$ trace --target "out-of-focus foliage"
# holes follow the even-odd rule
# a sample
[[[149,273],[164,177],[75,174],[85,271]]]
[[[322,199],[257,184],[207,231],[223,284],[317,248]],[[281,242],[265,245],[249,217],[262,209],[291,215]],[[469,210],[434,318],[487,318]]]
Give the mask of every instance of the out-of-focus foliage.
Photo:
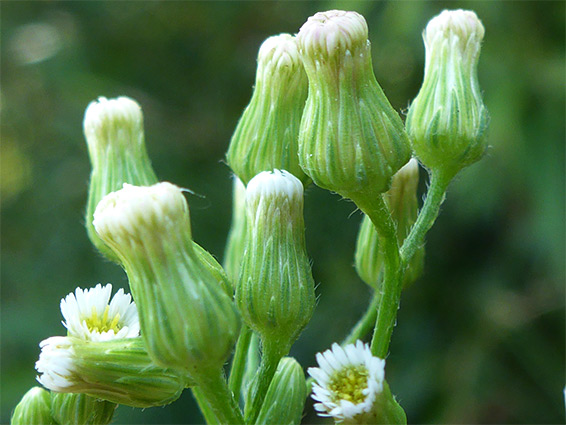
[[[35,384],[34,365],[42,338],[64,334],[58,306],[60,299],[77,286],[88,287],[108,282],[127,288],[126,277],[118,267],[103,260],[90,245],[83,226],[89,164],[81,127],[85,107],[95,97],[126,95],[137,99],[144,109],[147,147],[158,176],[206,196],[189,196],[195,240],[221,259],[230,221],[231,175],[223,160],[232,131],[251,95],[257,50],[265,37],[282,32],[296,32],[308,16],[319,10],[339,8],[358,11],[367,17],[377,78],[397,111],[404,111],[421,86],[424,57],[421,32],[428,20],[445,8],[473,8],[487,28],[478,75],[491,116],[489,156],[460,175],[452,185],[437,224],[428,236],[425,275],[404,294],[387,366],[388,380],[412,423],[562,423],[564,419],[564,249],[565,109],[564,2],[130,2],[1,2],[1,168],[2,212],[1,375],[2,399],[0,422],[5,423],[22,395]],[[353,271],[353,253],[356,234],[361,217],[350,203],[312,186],[305,194],[307,242],[320,297],[314,318],[292,351],[303,366],[314,365],[314,354],[341,339],[366,307],[369,291]],[[201,419],[188,392],[169,407],[140,410],[119,407],[115,423],[201,423]],[[303,422],[320,421],[310,412]]]

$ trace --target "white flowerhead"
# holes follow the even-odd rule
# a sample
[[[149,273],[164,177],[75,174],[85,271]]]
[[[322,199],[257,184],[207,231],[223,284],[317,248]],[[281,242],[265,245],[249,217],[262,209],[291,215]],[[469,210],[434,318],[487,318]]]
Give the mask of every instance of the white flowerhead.
[[[85,340],[98,341],[105,341],[113,339],[139,337],[140,329],[137,310],[130,294],[125,294],[123,289],[119,289],[111,300],[112,285],[108,284],[103,287],[99,283],[96,287],[88,289],[77,288],[74,293],[71,293],[61,300],[61,311],[64,318],[63,324],[67,328],[69,336]]]
[[[259,50],[258,57],[258,65],[267,67],[270,72],[273,72],[277,69],[284,68],[288,68],[291,70],[302,67],[301,57],[300,57],[296,38],[289,34],[284,33],[267,38],[262,44]]]
[[[116,242],[120,245],[124,243],[129,244],[131,238],[141,238],[142,233],[150,231],[154,233],[164,232],[164,228],[180,225],[186,226],[190,230],[188,218],[189,214],[188,206],[180,188],[168,182],[163,182],[150,186],[136,186],[124,183],[123,188],[107,195],[100,201],[95,210],[93,224],[99,236],[113,248]]]
[[[300,48],[302,53],[310,57],[316,57],[322,55],[323,57],[332,56],[336,54],[343,54],[346,50],[353,54],[358,48],[365,48],[368,43],[368,28],[364,17],[356,12],[351,11],[333,10],[323,12],[319,12],[309,18],[299,31],[298,38]]]
[[[302,203],[303,191],[303,186],[300,180],[286,170],[276,170],[270,171],[265,171],[258,174],[247,183],[246,196],[248,202],[257,198],[264,197],[285,198],[291,200],[300,200]]]
[[[334,342],[332,348],[322,353],[318,353],[316,357],[320,368],[309,368],[308,372],[315,380],[312,397],[316,402],[314,406],[320,416],[332,416],[336,421],[340,422],[371,411],[377,396],[383,389],[385,360],[373,356],[368,345],[358,340],[355,344],[350,344],[343,348]]]
[[[475,44],[479,44],[482,40],[485,34],[485,30],[481,22],[475,13],[471,11],[459,9],[460,10],[445,10],[429,21],[423,35],[427,47],[431,46],[435,43],[442,42],[442,40],[451,40],[457,44],[463,53],[467,48],[470,43]]]
[[[85,112],[83,125],[85,135],[89,144],[104,146],[107,144],[123,142],[130,143],[134,140],[138,140],[143,142],[143,117],[140,105],[132,99],[127,97],[120,97],[113,99],[108,99],[104,97],[99,97],[98,100],[90,103]],[[142,135],[142,139],[127,137],[123,137],[123,134]]]
[[[44,387],[53,391],[66,392],[66,388],[70,387],[74,385],[73,378],[75,371],[75,367],[73,347],[71,338],[58,336],[49,338],[40,342],[41,352],[39,358],[35,365],[36,370],[42,375],[35,377]]]

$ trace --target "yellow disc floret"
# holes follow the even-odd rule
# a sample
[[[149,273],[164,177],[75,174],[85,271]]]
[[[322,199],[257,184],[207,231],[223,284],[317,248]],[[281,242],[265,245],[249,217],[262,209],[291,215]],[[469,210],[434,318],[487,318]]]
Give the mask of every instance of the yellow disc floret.
[[[354,404],[358,404],[364,401],[367,395],[363,392],[368,386],[368,379],[369,373],[365,365],[351,365],[335,372],[331,377],[328,387],[332,394],[333,401],[346,400],[351,402]]]
[[[89,330],[89,331],[101,333],[105,332],[112,331],[116,334],[121,329],[120,320],[120,315],[118,312],[114,317],[109,317],[109,306],[106,307],[101,317],[93,305],[92,311],[90,317],[86,317],[84,320]]]

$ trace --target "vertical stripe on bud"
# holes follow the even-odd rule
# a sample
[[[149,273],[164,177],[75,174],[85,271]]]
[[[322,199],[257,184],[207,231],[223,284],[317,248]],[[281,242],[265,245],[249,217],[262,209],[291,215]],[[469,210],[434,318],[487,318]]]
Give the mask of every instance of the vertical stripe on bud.
[[[397,228],[398,244],[402,244],[416,220],[418,211],[417,193],[419,177],[419,166],[417,160],[413,158],[394,175],[391,187],[384,197]],[[383,269],[384,255],[380,247],[378,233],[368,216],[364,215],[360,228],[356,245],[355,264],[358,274],[365,283],[377,289],[380,281],[380,275]],[[424,245],[417,250],[404,274],[404,285],[406,286],[412,283],[421,275],[424,264]]]
[[[486,131],[489,119],[487,110],[483,104],[477,76],[477,68],[481,45],[485,31],[483,25],[474,12],[462,10],[445,10],[429,22],[423,34],[426,55],[424,77],[422,87],[410,107],[407,119],[407,128],[415,154],[427,168],[445,173],[449,177],[453,176],[461,169],[479,160],[485,154],[487,146]]]
[[[28,425],[32,424],[47,425],[54,424],[56,423],[51,415],[51,396],[49,392],[39,387],[33,387],[24,395],[16,407],[12,415],[10,424],[15,425]]]
[[[225,361],[237,337],[239,329],[238,313],[231,299],[231,289],[226,288],[225,276],[216,262],[208,253],[195,247],[191,238],[189,209],[181,189],[169,183],[160,183],[149,187],[138,187],[125,184],[123,189],[107,195],[98,205],[94,215],[94,225],[99,235],[116,253],[127,272],[131,288],[138,310],[142,334],[146,342],[148,352],[156,363],[164,367],[174,367],[194,370],[206,366],[221,366]]]
[[[303,185],[297,178],[285,171],[274,170],[273,172],[262,172],[251,180],[246,191],[246,206],[248,221],[248,233],[247,242],[236,291],[236,301],[245,322],[265,339],[278,342],[282,351],[288,350],[312,316],[315,302],[314,287],[310,264],[306,253],[303,214]]]
[[[402,121],[385,96],[375,77],[372,67],[370,45],[366,20],[356,12],[333,10],[315,14],[303,25],[297,37],[302,58],[309,82],[308,96],[302,119],[299,137],[299,160],[303,169],[317,185],[350,198],[374,196],[387,190],[393,174],[409,160],[411,152],[409,143]]]
[[[284,357],[280,361],[272,381],[266,395],[261,409],[255,423],[259,425],[281,424],[284,425],[300,425],[307,392],[305,377],[301,366],[294,358]]]
[[[60,425],[105,425],[111,423],[117,405],[107,401],[91,397],[85,394],[62,393],[52,392],[52,412],[55,422]]]
[[[141,109],[137,102],[127,97],[121,97],[114,99],[107,99],[101,96],[97,101],[91,102],[86,110],[84,120],[84,133],[86,140],[92,169],[90,179],[86,218],[86,225],[89,238],[99,251],[114,262],[119,262],[113,251],[109,249],[96,233],[92,224],[93,214],[99,201],[110,192],[120,189],[124,183],[143,186],[158,183],[147,154],[144,140],[143,117]]]
[[[299,166],[297,152],[297,140],[301,117],[307,95],[307,78],[302,65],[295,36],[288,34],[282,34],[267,38],[260,47],[254,91],[250,102],[239,121],[231,141],[227,155],[228,163],[237,176],[246,184],[259,172],[275,169],[285,169],[306,183],[308,178]]]

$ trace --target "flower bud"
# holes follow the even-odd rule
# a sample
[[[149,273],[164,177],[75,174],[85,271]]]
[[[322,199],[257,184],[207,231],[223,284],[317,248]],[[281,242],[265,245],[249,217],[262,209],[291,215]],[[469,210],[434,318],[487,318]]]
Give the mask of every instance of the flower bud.
[[[306,253],[303,214],[303,186],[297,178],[285,171],[274,170],[273,172],[262,172],[251,180],[246,191],[246,205],[248,225],[247,242],[236,291],[236,301],[245,322],[265,339],[273,341],[277,340],[282,352],[288,350],[312,316],[315,302],[314,287],[310,264]]]
[[[417,192],[419,177],[419,168],[417,160],[413,158],[394,175],[391,187],[384,197],[397,228],[398,243],[401,245],[409,233],[417,218],[418,208]],[[358,236],[355,255],[355,264],[358,274],[365,283],[377,289],[380,281],[380,277],[384,264],[384,254],[380,249],[378,233],[368,216],[364,215]],[[424,265],[424,245],[417,250],[404,274],[404,287],[410,285],[421,275]]]
[[[306,184],[308,178],[299,166],[297,152],[297,140],[301,117],[307,95],[307,78],[302,65],[295,36],[288,34],[282,34],[266,39],[260,48],[257,60],[258,64],[254,91],[250,102],[239,121],[231,141],[227,155],[228,163],[237,176],[246,184],[259,172],[275,169],[286,169]]]
[[[409,142],[402,121],[385,96],[375,77],[372,67],[370,46],[366,21],[359,13],[334,10],[318,13],[308,19],[297,36],[304,66],[309,80],[309,90],[299,135],[299,160],[301,166],[317,185],[354,200],[359,196],[368,197],[384,192],[388,189],[392,175],[409,160],[411,153]]]
[[[51,396],[49,392],[39,387],[33,387],[24,395],[16,407],[12,415],[10,424],[15,425],[28,425],[32,424],[45,425],[55,424],[55,422],[51,415]]]
[[[231,282],[235,283],[238,279],[240,266],[245,248],[247,227],[246,222],[245,197],[245,187],[241,180],[236,176],[233,177],[233,192],[232,215],[232,220],[224,255],[224,268]]]
[[[486,131],[489,119],[487,110],[482,101],[477,74],[477,68],[481,44],[484,36],[484,27],[474,12],[461,10],[450,11],[446,10],[430,21],[423,33],[426,55],[423,85],[410,107],[407,119],[407,128],[414,151],[421,162],[429,169],[442,172],[451,178],[461,169],[479,160],[485,153],[487,148]]]
[[[61,393],[51,392],[52,402],[52,412],[55,422],[60,425],[102,425],[109,424],[112,420],[117,405],[113,403],[88,396],[85,394]]]
[[[285,425],[300,424],[307,392],[305,377],[301,366],[294,358],[284,357],[279,363],[264,400],[263,405],[255,422],[257,424],[270,425],[275,423]]]
[[[111,260],[118,263],[117,258],[113,251],[109,249],[96,233],[92,224],[93,214],[99,201],[110,192],[120,189],[124,183],[143,186],[158,183],[147,154],[144,140],[143,119],[141,108],[134,100],[126,97],[111,99],[100,97],[97,101],[91,102],[86,110],[84,120],[84,130],[92,169],[90,179],[86,219],[86,226],[89,237],[98,250]]]
[[[81,393],[115,403],[136,407],[148,407],[165,405],[177,399],[188,383],[188,378],[177,370],[163,368],[156,365],[148,355],[142,337],[113,340],[101,342],[86,341],[72,337],[51,337],[41,342],[40,346],[42,350],[39,359],[36,363],[36,369],[41,374],[37,379],[45,387],[53,391],[67,393]]]
[[[97,206],[94,216],[94,225],[99,235],[115,252],[126,270],[133,295],[137,305],[142,333],[150,356],[159,366],[192,369],[207,366],[218,366],[224,363],[237,337],[239,329],[239,318],[235,307],[225,287],[226,281],[211,269],[202,252],[198,254],[191,238],[189,210],[181,189],[169,183],[160,183],[149,187],[140,187],[124,184],[124,188],[108,195]]]

